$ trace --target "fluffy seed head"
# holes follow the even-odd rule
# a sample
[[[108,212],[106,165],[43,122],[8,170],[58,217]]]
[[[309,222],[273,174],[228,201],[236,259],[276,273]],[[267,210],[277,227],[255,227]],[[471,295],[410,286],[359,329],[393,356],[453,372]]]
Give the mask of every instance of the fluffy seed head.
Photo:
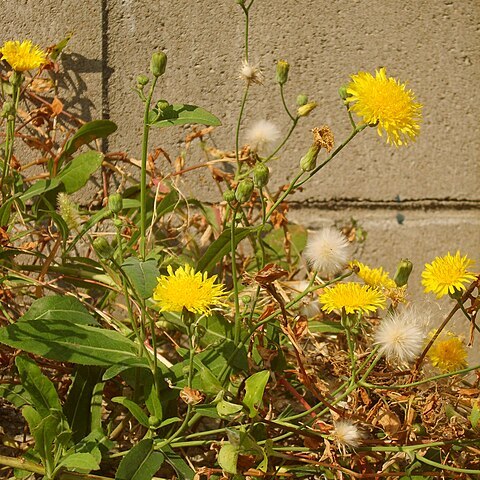
[[[349,447],[353,448],[358,447],[361,443],[363,437],[362,433],[354,423],[349,420],[339,420],[333,423],[335,427],[333,435],[335,440],[339,446],[344,448]]]
[[[240,78],[244,80],[248,85],[255,84],[263,84],[264,77],[258,66],[259,65],[254,65],[247,62],[248,61],[244,61],[240,70]]]
[[[390,361],[403,364],[410,362],[416,359],[421,352],[425,342],[426,335],[423,327],[423,323],[419,318],[418,314],[412,307],[390,315],[382,321],[375,333],[375,344],[380,346],[380,352]]]
[[[349,242],[345,236],[336,229],[327,227],[315,233],[309,234],[307,244],[304,253],[305,257],[311,266],[321,275],[331,276],[344,267],[350,257],[351,251],[351,247]]]
[[[276,125],[267,120],[259,120],[248,129],[246,135],[247,141],[253,150],[262,153],[264,153],[269,150],[272,146],[280,137],[280,131]]]

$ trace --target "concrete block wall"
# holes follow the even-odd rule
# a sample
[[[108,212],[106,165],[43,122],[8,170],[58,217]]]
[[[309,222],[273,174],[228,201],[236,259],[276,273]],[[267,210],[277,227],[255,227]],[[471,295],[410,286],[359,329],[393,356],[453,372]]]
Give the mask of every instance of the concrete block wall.
[[[420,297],[420,275],[424,262],[458,249],[476,259],[480,269],[480,131],[480,103],[475,99],[480,71],[480,3],[476,0],[449,1],[385,0],[256,0],[251,10],[250,58],[259,64],[265,76],[264,86],[253,86],[245,113],[244,127],[263,117],[276,123],[283,133],[289,127],[274,80],[276,60],[285,59],[292,65],[286,90],[286,101],[293,106],[298,93],[306,93],[320,105],[295,131],[288,145],[272,165],[272,187],[286,183],[297,170],[299,160],[311,144],[311,127],[329,124],[338,143],[349,134],[349,122],[336,91],[348,81],[351,74],[385,65],[388,74],[406,81],[424,107],[420,138],[406,148],[388,147],[372,128],[365,131],[300,192],[293,197],[289,218],[314,228],[355,218],[369,234],[359,259],[392,272],[398,259],[408,256],[414,263],[414,296]],[[234,0],[62,0],[2,0],[0,10],[4,19],[0,40],[29,38],[43,46],[53,44],[70,31],[75,32],[63,60],[67,70],[66,84],[70,106],[86,120],[103,117],[118,122],[119,130],[108,142],[109,150],[124,150],[136,158],[140,157],[142,105],[132,90],[137,74],[147,72],[151,53],[160,48],[168,54],[167,72],[160,82],[159,98],[203,106],[220,117],[223,123],[212,135],[219,148],[232,149],[243,86],[238,77],[242,58],[244,25],[241,10]],[[214,200],[208,171],[196,170],[184,178],[179,186],[187,193],[195,193],[205,200]],[[183,148],[184,129],[157,130],[152,136],[152,146],[163,146],[174,159]],[[188,166],[202,160],[195,152],[188,159]]]

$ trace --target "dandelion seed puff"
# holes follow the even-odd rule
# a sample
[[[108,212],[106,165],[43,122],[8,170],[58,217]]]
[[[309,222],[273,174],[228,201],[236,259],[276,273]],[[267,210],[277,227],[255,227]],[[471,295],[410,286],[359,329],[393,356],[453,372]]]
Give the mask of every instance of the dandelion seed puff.
[[[382,321],[375,334],[375,344],[380,346],[379,352],[383,354],[390,361],[405,363],[411,362],[416,359],[421,352],[425,342],[426,334],[424,328],[416,310],[409,308],[390,315]]]
[[[243,61],[242,66],[240,70],[240,78],[244,80],[248,85],[255,84],[262,84],[264,79],[263,75],[258,66],[259,65],[254,65],[247,62],[248,61]]]
[[[357,448],[361,443],[363,436],[362,432],[359,429],[354,423],[349,420],[339,420],[334,423],[334,428],[333,437],[336,442],[344,451],[345,447]]]
[[[249,128],[246,134],[247,141],[253,150],[260,152],[264,152],[270,149],[275,142],[280,138],[280,131],[276,125],[269,121],[265,120],[259,120]]]
[[[327,227],[318,232],[313,233],[309,235],[306,247],[304,253],[305,257],[311,266],[321,275],[330,276],[342,269],[350,257],[351,251],[351,245],[345,236],[337,230],[332,228]]]

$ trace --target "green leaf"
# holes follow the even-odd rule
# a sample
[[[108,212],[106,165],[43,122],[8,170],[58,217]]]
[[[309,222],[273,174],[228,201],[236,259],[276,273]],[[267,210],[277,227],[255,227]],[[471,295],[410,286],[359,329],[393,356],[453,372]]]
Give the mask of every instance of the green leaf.
[[[50,55],[49,55],[51,60],[55,61],[60,55],[64,49],[67,45],[73,35],[73,32],[68,32],[66,36],[51,49]]]
[[[239,448],[229,443],[225,443],[221,448],[218,454],[217,460],[221,468],[227,472],[233,474],[237,474],[237,464],[239,453]]]
[[[243,406],[241,405],[231,403],[222,399],[217,405],[217,411],[220,417],[228,417],[232,415],[234,415],[238,413],[242,410]]]
[[[231,231],[228,227],[222,233],[214,242],[212,242],[198,262],[196,270],[202,272],[211,272],[219,261],[230,251],[230,243]],[[235,229],[235,237],[234,242],[235,246],[250,234],[257,232],[257,231],[263,227],[259,226],[260,227],[241,227]]]
[[[42,373],[40,369],[32,359],[24,356],[17,356],[15,361],[22,384],[29,396],[32,404],[42,417],[48,416],[51,409],[61,410],[61,404],[54,386],[52,382]]]
[[[70,162],[59,173],[56,178],[58,181],[62,182],[65,187],[66,192],[69,194],[73,193],[81,189],[87,182],[95,171],[101,166],[103,159],[103,154],[95,151],[89,151],[79,155]]]
[[[136,358],[127,359],[120,365],[115,364],[109,367],[102,376],[102,380],[106,381],[111,379],[128,369],[134,368],[134,367],[147,369],[150,370],[147,359],[145,358],[136,357]]]
[[[202,391],[208,394],[216,394],[225,389],[224,388],[217,378],[198,358],[194,358],[194,363],[199,372],[200,377],[202,384]]]
[[[165,459],[175,470],[179,479],[186,480],[193,480],[195,476],[195,473],[182,458],[179,454],[174,451],[170,446],[162,447],[162,452],[165,456]]]
[[[136,358],[138,349],[135,344],[116,331],[82,325],[77,325],[65,320],[52,321],[42,319],[30,322],[19,322],[0,329],[0,342],[19,349],[55,360],[90,365],[101,365],[108,366],[114,364],[120,364]]]
[[[118,403],[122,405],[129,410],[129,411],[140,424],[148,428],[149,426],[149,422],[147,414],[143,411],[141,407],[133,401],[123,396],[117,397],[112,398],[112,402]]]
[[[70,387],[66,401],[63,408],[64,413],[72,430],[72,435],[75,442],[78,442],[89,434],[92,428],[92,415],[96,408],[101,408],[101,405],[94,405],[93,400],[99,401],[94,397],[94,393],[98,384],[103,388],[103,382],[100,381],[104,369],[94,366],[87,366],[79,365],[76,369],[71,387]]]
[[[161,401],[157,394],[155,386],[153,380],[153,375],[149,377],[148,376],[145,382],[144,388],[145,404],[151,416],[154,416],[161,420],[163,419],[163,409]]]
[[[92,317],[84,306],[77,298],[70,296],[63,296],[53,295],[36,299],[32,304],[29,309],[18,321],[32,321],[41,319],[54,321],[59,320],[64,320],[69,321],[75,324],[93,325],[97,324],[96,320]]]
[[[109,120],[94,120],[82,126],[70,139],[66,144],[62,156],[69,156],[71,155],[82,146],[99,138],[105,138],[113,133],[117,130],[117,125],[113,122]]]
[[[476,401],[473,405],[471,412],[471,413],[468,417],[471,423],[471,424],[474,429],[479,425],[480,419],[480,402]]]
[[[31,404],[31,399],[28,393],[25,388],[21,385],[17,384],[0,384],[0,398],[4,398],[14,405],[15,407],[20,408],[26,405]]]
[[[326,320],[318,321],[313,320],[308,322],[308,328],[311,333],[327,333],[338,334],[344,332],[344,328],[339,322],[327,321]]]
[[[153,439],[143,439],[129,451],[127,455],[121,461],[114,480],[151,480],[152,478],[164,462],[164,456],[162,453],[153,451]]]
[[[162,128],[176,125],[193,124],[200,124],[212,126],[217,126],[221,125],[221,121],[215,116],[203,108],[192,105],[180,104],[172,104],[161,110],[159,119],[150,124],[152,126]],[[156,117],[159,113],[158,109],[154,107],[152,116]]]
[[[10,216],[14,200],[16,199],[13,197],[7,200],[1,205],[0,210],[0,226],[6,226],[9,224]]]
[[[157,279],[160,275],[156,261],[152,259],[147,260],[143,262],[139,261],[137,257],[130,257],[122,264],[122,268],[134,288],[141,298],[146,299],[152,297],[153,291],[157,284]]]
[[[257,406],[261,405],[264,392],[266,386],[270,375],[269,371],[264,370],[256,373],[248,378],[245,383],[245,396],[243,402],[250,410],[250,418],[255,417],[258,413]]]
[[[62,459],[58,466],[61,467],[78,472],[84,473],[88,473],[93,470],[97,470],[100,468],[99,463],[93,455],[89,453],[72,453]]]
[[[57,177],[56,177],[52,179],[42,179],[37,181],[20,196],[21,200],[24,202],[35,196],[44,194],[47,192],[52,190],[56,188],[61,184]]]

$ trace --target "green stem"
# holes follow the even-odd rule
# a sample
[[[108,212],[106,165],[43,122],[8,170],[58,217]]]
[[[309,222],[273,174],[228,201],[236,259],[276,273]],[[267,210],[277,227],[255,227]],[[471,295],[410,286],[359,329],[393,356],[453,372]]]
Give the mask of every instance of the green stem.
[[[480,470],[468,469],[460,468],[442,464],[435,462],[420,455],[416,453],[415,458],[422,463],[444,470],[461,473],[472,474],[480,474]]]
[[[291,114],[289,110],[284,97],[284,93],[283,84],[280,84],[280,91],[282,103],[285,110],[288,115],[292,121],[294,121],[298,120],[298,117],[296,118]]]
[[[230,244],[232,277],[234,297],[235,312],[234,315],[234,344],[236,345],[239,343],[241,331],[240,306],[239,299],[239,291],[237,273],[235,249],[236,251],[235,238],[235,234],[236,216],[238,209],[238,205],[233,209],[232,214]]]
[[[154,76],[153,80],[145,105],[143,125],[142,153],[141,160],[140,196],[140,209],[141,213],[140,226],[140,255],[144,261],[145,260],[146,254],[146,218],[147,208],[146,189],[147,167],[148,142],[150,126],[148,122],[152,98],[158,77]]]
[[[248,96],[249,86],[247,85],[245,89],[240,108],[240,110],[237,122],[235,134],[235,155],[237,166],[237,170],[235,176],[237,180],[241,172],[241,166],[239,152],[239,140],[241,124],[242,119],[246,102]]]
[[[293,120],[292,125],[290,129],[287,134],[283,140],[277,147],[263,162],[267,162],[277,154],[286,143],[290,137],[297,125],[299,120],[299,117],[298,117],[291,119]]]

